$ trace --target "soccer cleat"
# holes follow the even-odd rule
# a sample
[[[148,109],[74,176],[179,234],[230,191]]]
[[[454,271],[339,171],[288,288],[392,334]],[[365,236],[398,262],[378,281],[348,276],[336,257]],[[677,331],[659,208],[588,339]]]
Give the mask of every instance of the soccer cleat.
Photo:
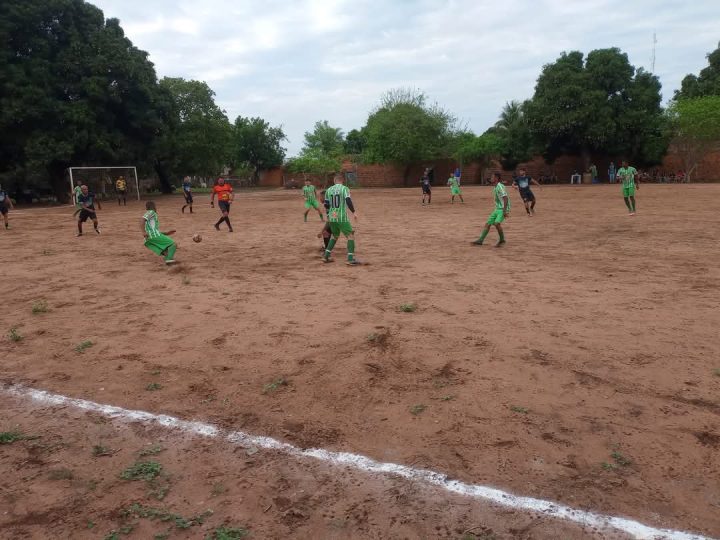
[[[173,259],[170,259],[165,261],[165,264],[169,266],[170,265],[174,264],[177,262]]]
[[[185,207],[184,205],[181,209],[181,213],[183,213],[184,215]]]
[[[483,246],[483,241],[477,240],[474,241],[470,243],[473,245]]]
[[[347,260],[346,265],[351,266],[358,266],[364,264],[360,261],[356,260],[351,260],[353,261],[348,261]]]
[[[82,235],[84,234],[80,232],[76,234],[76,237],[84,236]]]
[[[94,230],[96,231],[95,232],[98,234],[102,233],[101,232],[99,228],[98,228]]]
[[[228,232],[232,233],[233,231],[232,227],[229,227],[229,231]]]
[[[221,230],[220,229],[218,224],[215,224],[214,226],[217,231]]]
[[[495,247],[501,247],[507,242],[504,240],[499,240],[495,245]]]

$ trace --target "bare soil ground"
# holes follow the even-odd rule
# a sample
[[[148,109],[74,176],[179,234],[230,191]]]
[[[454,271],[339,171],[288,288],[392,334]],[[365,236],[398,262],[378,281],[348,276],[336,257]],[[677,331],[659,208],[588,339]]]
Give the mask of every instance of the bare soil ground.
[[[638,193],[639,215],[627,217],[618,186],[563,186],[538,189],[537,217],[526,217],[516,192],[512,192],[513,214],[506,224],[507,246],[471,246],[492,207],[490,187],[465,187],[465,204],[449,205],[449,191],[436,187],[432,206],[420,206],[420,190],[357,190],[357,255],[369,265],[352,268],[342,264],[345,242],[340,240],[334,265],[321,264],[318,216],[302,223],[303,200],[297,191],[239,192],[231,214],[235,233],[212,229],[218,214],[198,195],[194,214],[180,214],[181,197],[157,199],[162,227],[177,229],[179,266],[169,269],[143,245],[138,223],[145,207],[135,201],[122,209],[109,202],[99,214],[103,234],[76,238],[72,209],[24,209],[11,213],[11,231],[0,230],[3,300],[1,312],[2,382],[267,435],[304,447],[322,447],[437,471],[467,482],[484,484],[607,514],[629,517],[656,527],[679,529],[720,537],[720,362],[718,350],[720,254],[717,237],[719,185],[643,185]],[[501,509],[395,478],[377,478],[264,451],[255,453],[215,440],[189,437],[158,427],[122,423],[69,408],[49,408],[10,396],[0,389],[0,432],[19,431],[30,438],[0,445],[0,538],[105,538],[113,530],[119,538],[203,538],[222,526],[247,528],[254,538],[623,538],[614,531],[590,531],[549,518]],[[140,459],[163,465],[154,482],[122,480],[121,472]],[[204,235],[202,244],[190,241],[196,231]],[[93,455],[99,445],[110,455]],[[22,340],[9,339],[11,327]]]

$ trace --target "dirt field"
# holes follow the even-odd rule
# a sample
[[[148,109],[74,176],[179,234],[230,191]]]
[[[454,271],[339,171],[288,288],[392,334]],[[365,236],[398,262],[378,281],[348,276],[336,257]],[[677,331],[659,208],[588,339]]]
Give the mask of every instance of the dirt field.
[[[116,538],[203,538],[222,526],[248,528],[251,538],[627,538],[614,530],[588,530],[550,518],[502,508],[397,478],[371,475],[139,423],[127,423],[68,407],[54,408],[9,395],[8,386],[19,384],[68,396],[271,436],[298,446],[339,450],[444,473],[464,482],[487,485],[651,525],[720,537],[720,414],[718,185],[643,185],[638,195],[639,215],[627,217],[618,186],[559,186],[538,190],[537,216],[528,219],[515,192],[504,247],[471,246],[492,207],[490,187],[465,187],[466,204],[450,206],[448,189],[435,188],[432,206],[420,206],[420,190],[357,190],[352,197],[359,211],[357,254],[368,266],[344,266],[345,242],[341,240],[332,266],[319,262],[318,216],[302,223],[302,198],[296,191],[239,192],[232,210],[233,234],[211,228],[218,214],[198,195],[195,215],[180,214],[181,197],[157,199],[162,227],[177,229],[179,266],[169,269],[143,245],[138,223],[143,211],[137,201],[121,209],[109,202],[99,214],[103,234],[76,238],[72,209],[22,209],[10,214],[13,230],[0,230],[3,298],[0,431],[19,431],[28,438],[0,446],[0,538],[10,538]],[[156,461],[164,470],[153,482],[123,480],[120,473],[138,460]],[[196,231],[205,237],[199,245],[190,240]],[[402,312],[402,304],[414,304],[415,312]],[[22,340],[9,339],[11,327]]]

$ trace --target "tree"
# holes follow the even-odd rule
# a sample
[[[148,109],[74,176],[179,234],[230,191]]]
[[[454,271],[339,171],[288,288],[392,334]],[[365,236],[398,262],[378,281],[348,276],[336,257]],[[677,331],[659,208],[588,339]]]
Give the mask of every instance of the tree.
[[[304,137],[305,141],[303,149],[303,152],[313,151],[318,150],[329,156],[336,156],[341,154],[343,150],[344,138],[344,134],[340,128],[335,128],[330,126],[327,120],[315,122],[314,128],[312,132],[305,132]]]
[[[616,48],[593,50],[585,59],[582,52],[563,53],[557,61],[544,67],[538,79],[533,97],[525,106],[525,116],[532,132],[544,148],[544,154],[549,161],[562,154],[580,154],[589,166],[590,154],[623,155],[640,164],[650,164],[659,161],[668,146],[664,137],[660,87],[657,77],[631,65],[626,55]]]
[[[455,159],[462,164],[476,162],[480,164],[483,170],[482,175],[484,177],[484,169],[490,166],[492,161],[501,157],[505,149],[505,144],[501,137],[493,133],[486,133],[480,136],[476,136],[471,133],[464,133],[459,138],[458,145],[454,155]]]
[[[669,108],[668,114],[673,134],[672,145],[682,160],[687,180],[690,180],[700,161],[710,152],[720,150],[720,95],[685,99],[675,100]]]
[[[535,148],[533,135],[526,117],[527,102],[510,101],[504,106],[499,119],[493,127],[485,133],[494,135],[499,138],[501,145],[501,151],[499,157],[504,170],[514,170],[518,164],[527,161],[532,158]]]
[[[152,157],[150,151],[163,127],[163,96],[159,93],[154,69],[145,52],[138,49],[125,37],[117,19],[105,20],[101,10],[81,0],[4,0],[0,5],[0,108],[0,175],[16,183],[30,176],[45,179],[59,197],[67,197],[64,172],[68,166],[137,163],[142,169],[150,166]]]
[[[281,127],[273,127],[266,121],[261,118],[245,118],[239,115],[234,124],[233,148],[231,165],[248,165],[254,170],[253,178],[256,183],[261,170],[282,165],[285,155],[285,149],[281,144],[287,138]]]
[[[170,100],[170,110],[163,139],[158,145],[156,164],[158,175],[168,183],[171,176],[191,175],[212,176],[219,174],[223,166],[229,163],[231,153],[232,127],[224,111],[215,104],[214,93],[205,82],[175,78],[163,78],[160,82],[160,89],[166,93]]]
[[[388,92],[382,97],[380,106],[370,115],[363,131],[367,142],[364,152],[364,157],[367,161],[380,163],[393,162],[406,165],[406,178],[410,165],[415,162],[439,158],[449,155],[450,147],[454,135],[456,118],[436,104],[428,105],[425,94],[414,90],[401,89]]]
[[[347,133],[344,143],[344,147],[343,149],[345,154],[356,155],[362,154],[367,144],[366,138],[363,132],[356,129],[353,129]]]
[[[339,158],[331,156],[318,149],[315,149],[306,151],[294,158],[289,159],[286,165],[287,170],[293,174],[310,174],[326,178],[330,175],[341,170],[342,164]]]
[[[675,92],[675,99],[693,98],[714,95],[720,95],[720,43],[718,48],[707,55],[709,65],[700,72],[699,76],[689,74],[683,79],[680,90]]]

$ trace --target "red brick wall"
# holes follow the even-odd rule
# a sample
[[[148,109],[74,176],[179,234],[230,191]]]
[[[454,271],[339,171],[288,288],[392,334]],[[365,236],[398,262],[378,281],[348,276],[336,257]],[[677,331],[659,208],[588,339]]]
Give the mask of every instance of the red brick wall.
[[[259,187],[283,187],[283,181],[284,169],[281,167],[275,167],[267,170],[260,171],[258,183]]]

